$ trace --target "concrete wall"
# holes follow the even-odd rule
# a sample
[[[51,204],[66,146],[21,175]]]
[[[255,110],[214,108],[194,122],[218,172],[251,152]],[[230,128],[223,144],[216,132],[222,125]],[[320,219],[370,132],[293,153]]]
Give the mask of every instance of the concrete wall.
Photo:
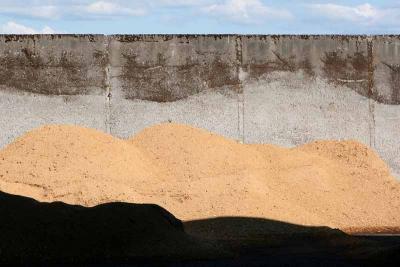
[[[318,139],[356,139],[376,149],[392,168],[396,175],[400,177],[400,36],[248,36],[226,35],[118,35],[114,36],[94,35],[1,35],[0,40],[0,108],[0,147],[5,145],[24,132],[40,125],[52,123],[76,124],[99,129],[119,137],[127,137],[136,133],[145,127],[164,121],[182,122],[207,129],[249,143],[273,143],[288,146],[298,145]]]

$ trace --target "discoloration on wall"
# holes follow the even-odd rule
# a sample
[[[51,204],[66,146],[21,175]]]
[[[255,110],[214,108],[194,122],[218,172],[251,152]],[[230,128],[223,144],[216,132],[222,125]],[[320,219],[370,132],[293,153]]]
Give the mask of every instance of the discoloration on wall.
[[[371,94],[369,86],[369,72],[368,57],[362,52],[357,52],[351,55],[343,55],[343,52],[334,51],[332,52],[326,52],[324,56],[321,60],[323,63],[323,67],[322,69],[326,78],[331,82],[336,84],[345,85],[360,94],[367,97],[371,97],[377,100],[378,98],[375,94]]]
[[[3,40],[4,44],[0,49],[0,85],[7,88],[27,92],[50,95],[76,95],[89,94],[95,91],[101,91],[104,87],[104,75],[103,71],[104,67],[107,63],[107,54],[101,42],[102,38],[96,38],[90,35],[85,37],[71,36],[67,36],[63,37],[50,35],[23,35],[21,36],[14,35],[10,36],[3,36]]]
[[[390,81],[392,90],[391,95],[391,104],[400,104],[400,65],[398,64],[389,64],[385,62],[381,62],[390,69],[391,73],[391,79]]]
[[[353,55],[343,56],[341,52],[334,51],[332,52],[326,52],[324,56],[325,57],[320,60],[324,63],[323,70],[326,76],[331,80],[335,82],[341,82],[342,80],[367,81],[368,62],[367,57],[361,52],[357,52]]]
[[[14,87],[27,92],[46,94],[63,95],[86,94],[90,86],[81,72],[88,72],[88,66],[83,65],[80,61],[72,61],[73,59],[68,51],[62,51],[60,56],[57,59],[51,55],[47,62],[35,51],[27,49],[23,49],[17,54],[6,53],[0,59],[0,84],[10,87]],[[102,84],[94,84],[100,86]]]
[[[218,90],[222,88],[234,90],[240,82],[236,71],[237,65],[233,56],[234,50],[233,43],[228,40],[205,37],[177,36],[139,36],[135,38],[129,38],[125,36],[118,36],[115,41],[120,42],[118,52],[120,59],[117,65],[121,68],[120,78],[125,99],[137,99],[161,102],[168,102],[180,100],[207,90]],[[149,44],[145,52],[143,54],[143,41]]]
[[[147,62],[143,63],[137,62],[137,55],[123,55],[126,61],[122,68],[122,87],[124,91],[126,99],[139,99],[160,102],[170,102],[185,98],[189,96],[197,94],[205,90],[240,84],[237,76],[230,65],[222,61],[218,55],[208,65],[195,61],[191,62],[190,57],[185,65],[165,66],[166,60],[162,54],[158,54],[157,64],[153,65]]]
[[[395,66],[399,63],[387,58],[399,52],[399,40],[394,36],[378,36],[369,42],[365,36],[289,36],[285,35],[259,36],[215,35],[116,35],[112,36],[92,35],[2,35],[0,39],[5,45],[0,49],[0,84],[8,88],[30,92],[54,95],[67,95],[99,93],[105,88],[105,69],[109,65],[115,68],[121,68],[119,75],[121,85],[127,99],[139,99],[163,102],[175,101],[206,90],[224,87],[234,91],[241,87],[239,71],[247,72],[247,79],[256,79],[277,71],[296,72],[301,70],[310,77],[325,77],[331,82],[351,88],[360,94],[386,104],[400,104]],[[113,53],[119,54],[120,59],[117,65],[109,63],[108,55],[113,52],[109,42],[119,42],[121,50]],[[369,47],[375,44],[375,51],[370,53]],[[374,66],[371,57],[378,57]],[[371,91],[371,80],[375,84]]]
[[[305,72],[310,77],[315,75],[311,63],[308,59],[304,59],[298,62],[295,61],[296,55],[286,56],[280,55],[279,53],[274,51],[275,59],[272,60],[265,63],[259,63],[261,64],[253,63],[249,63],[243,67],[249,72],[251,78],[257,79],[267,74],[277,71],[282,71],[295,72],[301,70]]]
[[[327,36],[255,36],[250,38],[246,38],[244,47],[245,53],[245,60],[244,64],[249,72],[251,78],[258,78],[270,73],[277,71],[295,72],[302,71],[309,77],[327,77],[323,69],[328,70],[328,74],[333,75],[337,70],[330,68],[333,62],[329,61],[334,56],[342,54],[346,57],[353,55],[363,55],[364,51],[366,52],[366,39],[359,36],[346,36],[346,38],[339,36],[335,37]],[[354,64],[356,64],[359,58],[354,58]],[[327,60],[327,67],[324,67],[324,60]],[[347,70],[339,70],[345,73],[347,75]],[[338,57],[332,59],[339,59]]]
[[[372,38],[373,48],[373,59],[375,63],[374,80],[374,89],[379,98],[379,102],[391,105],[400,105],[399,94],[398,95],[400,85],[398,75],[398,70],[397,66],[400,66],[400,36],[376,36]]]

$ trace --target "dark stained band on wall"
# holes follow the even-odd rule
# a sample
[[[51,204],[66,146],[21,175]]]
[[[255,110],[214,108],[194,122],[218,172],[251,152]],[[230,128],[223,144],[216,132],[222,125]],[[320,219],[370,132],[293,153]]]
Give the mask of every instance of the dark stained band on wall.
[[[400,36],[293,35],[104,35],[0,35],[0,90],[50,95],[102,95],[106,93],[109,80],[107,70],[111,69],[126,99],[136,99],[160,102],[170,102],[180,100],[207,90],[218,90],[223,89],[237,93],[243,82],[260,79],[273,72],[304,72],[304,79],[323,78],[334,84],[347,86],[359,94],[385,104],[400,105]],[[240,72],[246,73],[246,80],[241,79]]]

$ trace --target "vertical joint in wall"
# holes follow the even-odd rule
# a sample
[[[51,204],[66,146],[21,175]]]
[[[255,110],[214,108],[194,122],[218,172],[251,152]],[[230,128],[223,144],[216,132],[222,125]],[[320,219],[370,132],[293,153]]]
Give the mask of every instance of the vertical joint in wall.
[[[111,39],[107,36],[105,39],[105,49],[107,57],[106,63],[104,67],[106,69],[104,70],[105,76],[105,125],[107,133],[112,134],[111,121],[111,100],[112,96],[111,83],[111,77],[110,50],[110,43]]]
[[[242,45],[242,36],[238,35],[236,37],[236,61],[237,69],[238,69],[242,66],[243,62]]]
[[[235,65],[236,69],[237,89],[237,105],[238,115],[237,113],[238,121],[238,138],[243,144],[245,141],[244,117],[244,97],[243,86],[241,78],[241,75],[243,63],[243,56],[242,49],[243,45],[242,41],[242,36],[238,35],[237,35],[235,39],[235,44],[236,60]]]
[[[376,125],[375,118],[375,104],[373,99],[374,99],[375,92],[374,73],[375,68],[374,63],[374,48],[373,37],[369,37],[367,40],[368,65],[368,87],[369,115],[371,119],[370,120],[369,126],[370,140],[370,147],[375,148],[375,129]]]

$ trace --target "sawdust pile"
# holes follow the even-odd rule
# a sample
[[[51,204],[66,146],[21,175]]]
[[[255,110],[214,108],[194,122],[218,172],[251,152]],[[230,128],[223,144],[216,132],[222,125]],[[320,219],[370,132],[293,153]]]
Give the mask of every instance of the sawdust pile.
[[[162,206],[179,218],[185,220],[226,216],[261,217],[305,225],[324,225],[350,231],[363,229],[395,228],[400,226],[400,184],[391,176],[385,163],[370,149],[355,141],[319,141],[291,149],[270,145],[245,145],[200,129],[172,123],[159,125],[146,129],[129,140],[121,140],[95,130],[73,126],[45,126],[25,134],[0,152],[0,190],[9,193],[27,196],[42,201],[61,201],[71,204],[90,206],[113,201],[121,201],[135,203],[154,203]]]

